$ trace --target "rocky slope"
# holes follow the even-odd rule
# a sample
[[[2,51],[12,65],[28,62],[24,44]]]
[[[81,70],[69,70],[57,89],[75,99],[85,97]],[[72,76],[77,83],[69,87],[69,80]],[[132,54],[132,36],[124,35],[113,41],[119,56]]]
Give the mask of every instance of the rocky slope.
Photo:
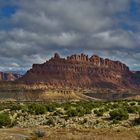
[[[0,72],[0,81],[14,81],[22,76],[19,76],[21,75],[11,73]]]
[[[44,83],[48,85],[48,86],[59,87],[78,87],[87,88],[94,87],[111,88],[122,87],[136,89],[140,89],[140,72],[133,72],[129,70],[129,67],[122,63],[118,61],[113,61],[108,59],[104,59],[96,55],[94,55],[90,57],[89,56],[84,54],[68,56],[67,58],[61,58],[57,53],[53,55],[55,56],[54,57],[42,64],[33,64],[32,69],[29,70],[23,77],[19,79],[20,82],[31,83]]]

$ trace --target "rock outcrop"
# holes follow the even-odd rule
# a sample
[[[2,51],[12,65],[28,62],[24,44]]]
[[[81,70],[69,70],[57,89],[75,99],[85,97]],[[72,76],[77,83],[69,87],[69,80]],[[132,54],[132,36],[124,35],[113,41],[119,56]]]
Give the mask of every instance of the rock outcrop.
[[[21,78],[18,80],[20,81],[28,83],[44,83],[48,85],[48,86],[61,87],[87,87],[85,88],[94,87],[105,87],[112,88],[117,86],[128,87],[136,88],[136,89],[140,87],[140,76],[139,77],[136,75],[140,75],[139,73],[130,71],[128,66],[118,61],[113,61],[108,59],[104,59],[96,55],[94,55],[90,57],[89,56],[84,54],[68,56],[67,58],[61,58],[57,53],[49,60],[42,64],[33,64],[32,69],[31,69]]]
[[[19,76],[21,75],[11,73],[0,72],[0,81],[14,81],[22,76]]]

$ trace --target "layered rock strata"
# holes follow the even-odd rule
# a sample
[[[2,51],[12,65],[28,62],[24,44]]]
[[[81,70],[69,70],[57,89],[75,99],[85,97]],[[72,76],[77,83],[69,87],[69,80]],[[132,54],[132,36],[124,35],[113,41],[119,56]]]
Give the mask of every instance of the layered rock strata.
[[[32,68],[18,81],[21,81],[27,83],[44,83],[48,85],[48,86],[59,87],[81,87],[85,88],[94,87],[106,87],[110,88],[118,86],[133,88],[137,88],[138,89],[140,85],[140,73],[138,72],[133,72],[129,70],[129,67],[119,61],[113,61],[108,59],[104,59],[96,55],[94,55],[90,57],[89,56],[84,54],[67,56],[69,57],[65,58],[62,58],[56,53],[51,59],[42,64],[33,64]]]

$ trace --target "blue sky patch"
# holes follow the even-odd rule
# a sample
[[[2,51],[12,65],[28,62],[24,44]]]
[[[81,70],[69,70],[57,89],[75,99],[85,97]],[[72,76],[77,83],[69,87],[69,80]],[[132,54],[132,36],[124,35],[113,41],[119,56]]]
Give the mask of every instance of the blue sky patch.
[[[117,13],[116,17],[117,17],[119,21],[118,23],[118,27],[122,29],[127,31],[131,31],[136,32],[137,30],[137,26],[136,28],[135,23],[139,23],[140,21],[140,3],[136,2],[135,0],[131,0],[129,7],[127,11],[122,11],[124,12]]]
[[[140,14],[139,16],[140,12],[140,4],[136,2],[133,0],[132,0],[130,4],[129,13],[128,11],[128,16],[130,16],[130,17],[135,19],[136,20],[140,20]]]
[[[7,18],[14,14],[16,12],[17,8],[17,6],[12,6],[8,5],[10,6],[5,6],[0,8],[0,18]]]

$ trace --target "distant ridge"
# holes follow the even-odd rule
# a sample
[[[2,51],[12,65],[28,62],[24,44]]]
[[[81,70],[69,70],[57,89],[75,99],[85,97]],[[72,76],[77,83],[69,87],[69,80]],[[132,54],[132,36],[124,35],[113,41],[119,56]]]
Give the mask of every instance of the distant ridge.
[[[14,81],[21,77],[21,75],[12,73],[10,72],[0,72],[0,81]]]
[[[113,61],[109,59],[104,59],[96,55],[92,55],[91,57],[82,53],[83,54],[77,55],[73,55],[69,56],[66,58],[61,58],[59,54],[55,53],[53,57],[49,60],[42,64],[33,64],[32,68],[21,78],[18,80],[19,82],[32,83],[44,83],[48,85],[48,86],[59,87],[79,87],[83,88],[98,87],[102,87],[113,88],[122,87],[139,90],[140,88],[140,72],[135,72],[130,71],[128,66],[119,61]]]

